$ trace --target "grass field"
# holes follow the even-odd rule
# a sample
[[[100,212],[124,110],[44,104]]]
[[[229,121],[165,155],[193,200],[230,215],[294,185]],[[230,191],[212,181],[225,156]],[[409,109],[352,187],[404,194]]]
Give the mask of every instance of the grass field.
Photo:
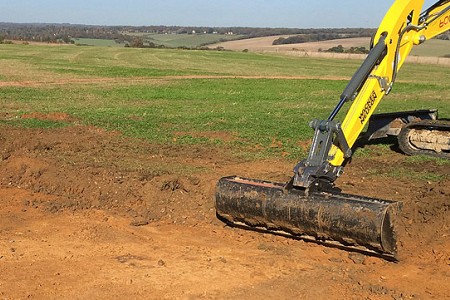
[[[208,44],[213,44],[222,41],[234,40],[239,38],[242,36],[240,35],[210,34],[167,34],[145,33],[127,33],[127,34],[142,38],[145,42],[146,41],[152,42],[157,45],[162,45],[171,48],[185,47],[192,48],[199,47]]]
[[[121,132],[129,136],[143,138],[155,143],[209,143],[232,147],[240,155],[259,156],[285,155],[294,159],[304,154],[299,142],[311,139],[312,133],[307,124],[312,118],[325,118],[335,105],[349,78],[359,65],[359,61],[330,60],[232,52],[84,47],[67,47],[16,45],[1,45],[0,50],[0,83],[2,123],[17,126],[73,126],[73,123],[47,120],[23,119],[21,115],[36,112],[65,112],[77,119],[79,123]],[[441,117],[450,117],[450,108],[448,94],[450,87],[450,73],[448,67],[420,65],[406,65],[400,73],[393,91],[379,107],[378,112],[431,108],[439,108]],[[231,137],[225,139],[211,137],[211,132]]]
[[[432,39],[421,45],[417,46],[412,49],[411,55],[421,56],[440,57],[450,57],[450,41],[446,40],[445,40]]]
[[[211,34],[162,34],[140,33],[130,34],[141,38],[145,41],[152,42],[157,45],[162,45],[171,48],[177,48],[181,47],[194,48],[199,47],[203,45],[216,43],[222,41],[233,40],[238,38],[241,36],[237,35]],[[114,40],[102,39],[81,38],[73,39],[76,45],[104,47],[124,47],[124,43],[120,44],[115,42]]]
[[[77,38],[73,39],[76,45],[98,46],[101,47],[124,47],[124,44],[120,44],[115,42],[114,40],[102,39],[81,38],[80,38]]]
[[[150,40],[154,42],[155,44],[168,46],[169,47],[197,47],[202,45],[215,43],[224,40],[234,40],[241,36],[237,35],[211,34],[151,34],[143,37]]]

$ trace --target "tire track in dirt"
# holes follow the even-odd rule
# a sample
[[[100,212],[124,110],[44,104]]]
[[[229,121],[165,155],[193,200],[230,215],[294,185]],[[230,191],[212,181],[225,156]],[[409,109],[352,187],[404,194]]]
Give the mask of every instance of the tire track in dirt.
[[[132,77],[96,78],[65,79],[42,81],[38,80],[34,81],[8,81],[0,82],[0,87],[30,87],[53,86],[76,84],[90,84],[113,83],[136,83],[149,82],[173,80],[196,79],[276,79],[309,80],[326,80],[341,81],[349,80],[349,77],[337,77],[327,76],[323,77],[317,76],[267,76],[245,75],[238,76],[218,75],[179,75],[175,76],[149,77]]]

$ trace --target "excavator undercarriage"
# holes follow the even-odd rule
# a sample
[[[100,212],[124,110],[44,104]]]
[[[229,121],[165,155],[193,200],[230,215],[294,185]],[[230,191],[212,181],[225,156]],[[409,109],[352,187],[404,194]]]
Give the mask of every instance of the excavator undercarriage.
[[[438,111],[434,109],[432,110],[421,110],[400,112],[375,114],[370,118],[368,128],[365,134],[365,139],[369,141],[382,138],[391,137],[397,137],[398,146],[401,151],[408,155],[424,155],[447,159],[450,159],[450,120],[438,119]]]

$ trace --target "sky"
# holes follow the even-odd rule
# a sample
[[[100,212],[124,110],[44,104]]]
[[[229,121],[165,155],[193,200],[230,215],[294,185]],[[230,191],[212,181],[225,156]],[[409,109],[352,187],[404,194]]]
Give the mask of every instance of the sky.
[[[97,25],[127,25],[138,26],[147,25],[231,27],[241,26],[246,27],[276,27],[299,28],[339,28],[354,27],[374,28],[378,26],[393,0],[311,0],[307,1],[295,0],[222,0],[218,1],[196,0],[165,0],[161,1],[147,0],[77,0],[1,0],[0,5],[0,22],[33,23],[63,23]],[[430,6],[434,1],[425,0],[425,7]]]

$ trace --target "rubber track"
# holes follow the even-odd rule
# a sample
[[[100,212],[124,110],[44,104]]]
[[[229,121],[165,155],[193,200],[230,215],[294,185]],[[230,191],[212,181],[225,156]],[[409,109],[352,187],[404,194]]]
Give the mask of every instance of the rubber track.
[[[416,123],[412,123],[408,125],[403,128],[398,136],[399,147],[405,154],[410,155],[424,155],[442,158],[450,159],[450,152],[436,152],[432,150],[417,149],[410,144],[409,137],[409,133],[411,129],[419,129],[438,130],[443,131],[450,132],[450,121],[438,120],[425,120]]]

